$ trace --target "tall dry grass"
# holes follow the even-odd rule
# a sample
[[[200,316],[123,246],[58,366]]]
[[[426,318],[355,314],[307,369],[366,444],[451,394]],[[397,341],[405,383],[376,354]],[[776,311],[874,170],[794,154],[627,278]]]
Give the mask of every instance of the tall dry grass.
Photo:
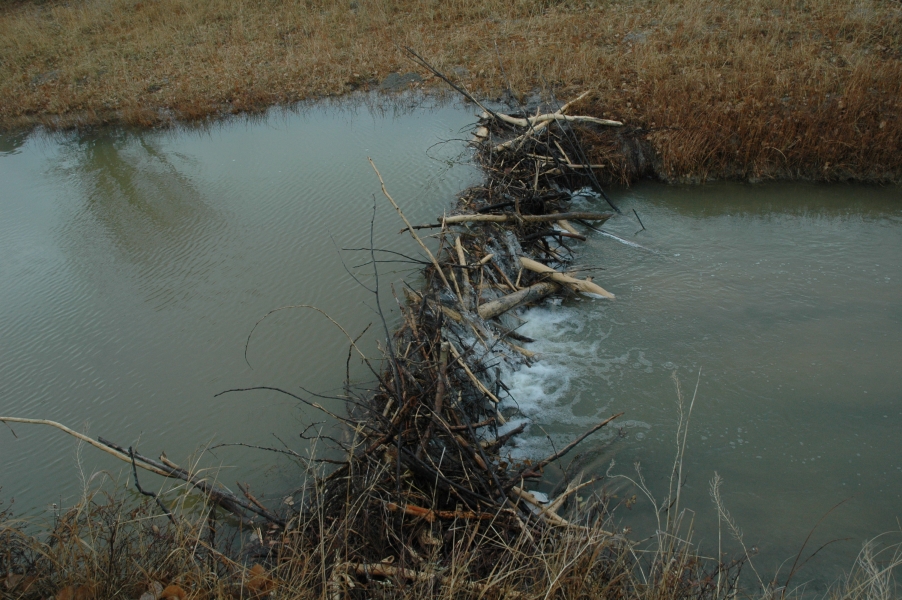
[[[355,473],[355,494],[348,494],[338,512],[322,484],[323,470],[309,466],[289,510],[285,529],[246,528],[224,517],[182,485],[158,492],[172,516],[168,518],[153,501],[126,490],[134,481],[115,481],[103,472],[86,479],[80,500],[41,522],[16,519],[9,510],[0,510],[0,598],[21,600],[166,599],[242,599],[343,600],[347,598],[398,600],[492,600],[594,600],[598,598],[644,600],[703,600],[812,598],[803,585],[788,587],[761,577],[748,554],[728,559],[707,557],[692,541],[694,513],[682,507],[680,493],[688,427],[694,399],[686,406],[680,394],[673,472],[660,498],[636,468],[636,475],[606,475],[606,483],[619,489],[618,480],[627,480],[649,501],[658,520],[657,533],[647,540],[634,540],[615,514],[619,504],[601,486],[572,497],[569,508],[558,509],[571,525],[513,536],[497,523],[461,518],[439,539],[431,521],[412,519],[398,524],[397,513],[388,509],[377,482],[394,467],[389,461],[376,471]],[[888,600],[899,596],[894,574],[902,563],[902,544],[887,544],[878,539],[867,542],[851,570],[822,596],[830,600]],[[375,539],[386,536],[403,535],[407,554],[367,557]],[[711,492],[719,515],[741,544],[741,537],[719,494],[721,481],[715,477]],[[742,586],[739,579],[744,568],[755,575]]]
[[[571,511],[568,530],[547,529],[538,540],[527,532],[512,541],[507,532],[488,523],[461,519],[452,530],[454,539],[431,539],[428,522],[410,522],[404,528],[410,552],[406,557],[386,556],[377,561],[362,561],[357,538],[361,533],[347,528],[353,520],[329,519],[330,508],[317,505],[316,489],[308,488],[304,510],[293,515],[285,532],[260,542],[257,532],[231,530],[232,537],[221,540],[226,527],[219,524],[219,539],[212,534],[209,507],[169,499],[174,517],[170,523],[151,501],[93,486],[75,506],[61,512],[45,527],[25,524],[0,511],[0,597],[24,600],[53,597],[59,600],[193,598],[265,598],[306,599],[380,598],[389,599],[456,598],[510,598],[521,600],[620,598],[728,598],[736,592],[739,563],[720,564],[699,556],[678,525],[661,534],[656,542],[644,548],[614,530],[611,515],[597,509]],[[392,529],[393,513],[380,513],[374,488],[347,499],[346,511],[370,511],[374,527]]]
[[[902,6],[891,0],[755,0],[741,3],[689,0],[662,2],[577,2],[542,0],[414,0],[406,3],[386,0],[89,0],[78,3],[21,1],[0,7],[0,127],[9,128],[39,124],[63,127],[111,122],[144,126],[266,107],[373,86],[391,72],[415,70],[398,48],[409,45],[478,92],[495,96],[510,88],[519,96],[537,89],[554,90],[560,97],[585,88],[593,91],[592,111],[625,120],[654,155],[657,174],[672,178],[803,176],[824,179],[899,179],[902,140]]]

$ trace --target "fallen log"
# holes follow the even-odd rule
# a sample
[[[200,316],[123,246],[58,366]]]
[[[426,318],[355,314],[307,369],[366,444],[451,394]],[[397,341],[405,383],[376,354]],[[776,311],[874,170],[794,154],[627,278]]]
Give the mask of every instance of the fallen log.
[[[0,417],[0,422],[44,425],[56,428],[117,458],[132,465],[165,477],[184,480],[202,492],[214,503],[235,515],[244,523],[248,523],[246,516],[242,509],[249,510],[274,523],[284,527],[284,521],[266,510],[261,509],[223,489],[218,489],[206,481],[197,477],[162,457],[160,462],[124,448],[101,437],[95,440],[57,422],[43,419],[32,419],[12,417]]]
[[[538,300],[560,289],[559,285],[553,282],[546,282],[539,283],[486,303],[478,307],[477,311],[480,317],[486,320],[493,318],[505,312],[522,304]]]
[[[442,220],[447,225],[470,222],[502,222],[521,221],[529,223],[547,222],[574,219],[578,219],[604,222],[613,217],[613,213],[574,212],[539,215],[519,215],[511,213],[497,215],[493,214],[473,214],[457,215],[446,217]],[[441,224],[435,224],[427,227],[441,227]]]
[[[615,215],[611,213],[577,212],[566,212],[541,215],[519,215],[511,213],[501,214],[468,214],[445,217],[441,223],[426,224],[406,227],[398,232],[401,233],[410,230],[441,228],[446,225],[474,222],[511,222],[520,221],[529,223],[574,220],[599,221],[603,223]],[[487,256],[482,260],[488,260]]]
[[[523,267],[533,272],[550,275],[552,280],[572,287],[581,292],[598,295],[605,298],[614,299],[615,295],[607,291],[596,284],[588,280],[582,280],[559,272],[534,260],[524,257],[519,257],[520,262]]]

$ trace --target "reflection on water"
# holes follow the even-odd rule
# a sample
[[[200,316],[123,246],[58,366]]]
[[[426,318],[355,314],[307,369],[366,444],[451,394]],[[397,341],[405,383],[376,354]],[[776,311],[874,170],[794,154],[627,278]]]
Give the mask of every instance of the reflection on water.
[[[319,313],[283,310],[259,325],[244,358],[245,342],[254,323],[269,310],[289,303],[322,306],[355,336],[374,320],[373,298],[353,280],[372,277],[369,266],[346,272],[337,249],[368,246],[374,198],[379,201],[374,233],[376,245],[415,255],[418,249],[397,233],[400,226],[366,159],[372,155],[393,194],[414,221],[431,221],[479,174],[468,162],[460,130],[473,122],[471,112],[454,106],[413,108],[395,113],[348,105],[175,132],[109,132],[101,135],[3,140],[0,175],[5,187],[0,219],[0,414],[51,419],[153,454],[165,449],[170,456],[183,459],[204,445],[228,441],[303,449],[298,433],[323,417],[279,394],[260,392],[213,397],[225,389],[265,384],[332,394],[344,384],[348,340]],[[70,500],[80,487],[74,441],[51,430],[16,427],[16,435],[0,433],[2,495],[23,511]],[[274,493],[292,486],[296,472],[268,453],[222,448],[206,452],[200,464],[220,467],[227,485],[239,478]],[[121,471],[121,466],[89,449],[82,453],[83,469]],[[386,306],[392,306],[389,283],[411,271],[410,265],[386,264],[382,270]],[[352,360],[352,380],[364,381],[368,372]],[[363,262],[352,252],[343,253],[348,266]],[[363,345],[373,350],[373,335]]]
[[[168,304],[190,297],[190,290],[216,274],[216,267],[229,255],[228,218],[218,213],[215,198],[206,198],[191,178],[201,165],[201,160],[166,147],[160,135],[141,133],[129,134],[118,132],[100,137],[72,137],[59,146],[59,159],[49,166],[48,174],[52,179],[69,182],[83,202],[82,208],[71,215],[57,232],[60,246],[66,249],[73,269],[82,271],[86,285],[101,285],[108,272],[92,258],[99,254],[114,254],[117,261],[126,261],[134,265],[144,297],[159,311]]]
[[[14,154],[18,152],[20,148],[24,145],[28,136],[25,134],[5,134],[0,136],[0,155],[10,154]]]
[[[541,427],[522,441],[521,453],[547,453],[546,431],[557,445],[583,429],[587,421],[624,410],[624,423],[607,435],[615,443],[601,452],[600,441],[576,463],[588,472],[604,472],[615,457],[615,472],[631,474],[637,460],[653,490],[664,496],[674,454],[677,411],[672,374],[675,370],[690,396],[701,368],[698,395],[689,433],[682,504],[695,512],[696,541],[715,554],[718,523],[707,485],[717,471],[724,479],[723,498],[745,535],[746,545],[760,549],[755,565],[769,578],[788,557],[790,564],[813,526],[838,502],[849,500],[830,514],[809,543],[808,554],[832,539],[850,538],[825,547],[795,581],[814,580],[814,590],[850,566],[863,540],[896,529],[902,512],[902,265],[902,189],[860,186],[787,184],[753,186],[729,184],[682,188],[645,183],[617,198],[627,217],[614,218],[604,228],[655,251],[643,251],[595,234],[581,250],[578,263],[603,267],[596,280],[617,295],[616,302],[582,301],[533,309],[523,332],[542,341],[530,347],[543,353],[556,380],[522,370],[512,392]],[[654,530],[640,493],[640,502],[623,515],[643,535]],[[640,232],[631,209],[636,209],[648,230]]]
[[[221,390],[262,384],[330,393],[342,386],[348,341],[319,314],[284,310],[260,324],[244,358],[248,332],[262,315],[279,305],[310,304],[324,308],[351,332],[360,332],[376,318],[372,298],[353,279],[372,277],[364,259],[346,252],[347,273],[336,249],[368,246],[373,201],[379,206],[374,232],[376,246],[417,254],[384,201],[366,158],[374,157],[391,191],[413,222],[428,222],[479,174],[461,162],[460,130],[473,122],[469,111],[448,107],[382,115],[358,106],[339,110],[317,108],[302,115],[226,124],[202,131],[126,133],[48,139],[0,140],[0,178],[5,184],[0,223],[0,414],[53,419],[152,454],[161,450],[182,458],[206,443],[233,442],[301,447],[298,433],[321,417],[272,392],[212,397]],[[611,220],[607,228],[654,251],[640,250],[594,234],[580,250],[579,264],[605,267],[594,276],[617,296],[615,303],[582,299],[532,309],[522,330],[544,359],[507,377],[513,399],[536,426],[519,441],[519,454],[544,454],[582,432],[589,421],[625,410],[620,426],[587,446],[572,466],[603,473],[613,457],[621,474],[639,460],[652,489],[662,495],[673,455],[676,417],[672,372],[690,389],[700,368],[699,394],[689,434],[683,504],[696,511],[696,541],[712,553],[718,525],[707,491],[715,471],[724,477],[723,498],[751,545],[761,549],[755,564],[768,576],[796,552],[818,519],[844,498],[810,542],[812,550],[833,538],[850,538],[822,550],[803,575],[818,587],[850,563],[864,539],[896,527],[902,500],[902,301],[902,194],[898,188],[796,185],[673,187],[646,184],[618,195],[625,214],[636,208],[648,230],[626,216]],[[73,441],[48,430],[16,427],[18,438],[0,433],[2,495],[16,497],[18,508],[70,501],[80,486]],[[285,490],[294,472],[267,455],[221,448],[206,452],[202,464],[222,467],[223,481],[248,480],[258,489]],[[624,518],[644,535],[653,523],[641,499]],[[419,268],[384,264],[385,307],[393,304],[388,283]],[[122,469],[107,457],[84,451],[84,469]],[[352,362],[352,378],[365,380],[365,370]]]

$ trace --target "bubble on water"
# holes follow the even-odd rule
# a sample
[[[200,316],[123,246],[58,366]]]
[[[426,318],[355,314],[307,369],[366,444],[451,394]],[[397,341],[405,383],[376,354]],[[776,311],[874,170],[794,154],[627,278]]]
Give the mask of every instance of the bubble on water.
[[[555,447],[563,447],[584,429],[588,422],[608,416],[605,412],[613,399],[597,389],[580,389],[581,383],[587,375],[609,381],[620,377],[623,366],[650,370],[652,364],[641,351],[631,350],[617,356],[603,356],[599,349],[603,338],[587,343],[580,335],[586,324],[586,319],[577,309],[545,305],[525,311],[522,316],[525,322],[516,331],[537,341],[525,344],[528,349],[540,355],[538,362],[502,369],[501,378],[510,394],[500,394],[502,408],[508,413],[515,410],[517,414],[501,433],[508,431],[525,422],[530,424],[524,432],[512,440],[511,458],[543,458]],[[612,438],[621,430],[636,427],[649,427],[643,423],[618,421],[618,427],[600,432],[592,437],[597,442]]]

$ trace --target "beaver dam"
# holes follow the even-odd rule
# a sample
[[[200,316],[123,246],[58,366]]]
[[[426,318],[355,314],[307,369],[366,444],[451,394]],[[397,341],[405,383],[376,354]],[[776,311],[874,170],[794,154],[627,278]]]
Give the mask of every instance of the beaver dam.
[[[374,247],[372,228],[366,254],[374,267],[388,259],[415,261],[419,282],[393,288],[392,306],[402,315],[389,317],[384,293],[390,282],[376,273],[371,283],[382,354],[372,361],[353,330],[333,322],[346,336],[348,375],[341,401],[347,410],[333,410],[332,398],[313,398],[273,385],[268,387],[341,424],[338,433],[301,432],[318,450],[309,456],[284,448],[272,448],[307,467],[295,473],[296,491],[277,503],[245,484],[233,492],[220,483],[218,473],[144,454],[116,439],[88,436],[53,421],[2,417],[21,436],[20,422],[57,427],[128,465],[130,498],[89,492],[73,509],[55,513],[47,530],[37,532],[3,512],[0,533],[0,588],[4,597],[25,598],[344,598],[454,597],[459,598],[705,598],[801,595],[799,569],[816,547],[809,547],[775,579],[748,562],[756,550],[701,554],[692,537],[692,513],[685,512],[688,474],[682,465],[695,394],[681,393],[677,430],[667,432],[669,450],[676,439],[676,454],[664,458],[665,495],[649,509],[655,535],[645,539],[624,528],[619,516],[636,502],[606,475],[600,457],[581,450],[620,422],[620,409],[585,426],[546,453],[527,459],[511,448],[527,425],[502,373],[542,365],[534,333],[525,334],[530,305],[566,297],[581,298],[586,311],[601,311],[614,301],[601,274],[604,260],[585,265],[584,236],[573,225],[595,230],[627,205],[606,195],[602,185],[636,165],[611,161],[610,148],[630,156],[629,131],[617,121],[582,115],[579,97],[503,113],[486,105],[471,140],[485,181],[466,190],[450,213],[416,221],[377,160],[371,165],[385,197],[373,199],[397,214],[397,224],[423,254],[413,258]],[[837,597],[865,597],[889,588],[896,556],[868,556],[834,592]],[[715,485],[711,490],[725,539],[737,531]],[[362,392],[352,385],[351,362],[363,362],[374,386]],[[147,471],[177,481],[174,494],[152,488]],[[324,307],[311,304],[284,308],[324,314]],[[639,493],[649,491],[641,475],[633,475]]]
[[[377,383],[374,391],[358,395],[348,388],[346,417],[299,398],[344,423],[345,437],[321,440],[336,447],[308,464],[307,482],[292,504],[267,508],[247,487],[233,494],[206,476],[161,457],[151,458],[104,438],[92,439],[55,422],[6,417],[3,422],[53,425],[132,465],[135,487],[148,498],[139,506],[91,498],[58,517],[49,537],[32,537],[9,521],[2,534],[6,550],[0,559],[6,593],[23,598],[153,597],[401,597],[548,598],[666,596],[681,597],[725,597],[735,593],[742,560],[701,560],[680,537],[679,485],[673,485],[669,512],[661,510],[662,530],[652,549],[637,546],[610,520],[614,501],[578,472],[558,471],[565,476],[551,498],[529,491],[548,469],[573,456],[579,443],[620,416],[610,415],[540,461],[507,459],[505,444],[525,428],[515,408],[502,402],[504,383],[497,375],[501,363],[516,366],[540,359],[521,345],[532,340],[518,333],[521,308],[550,296],[582,294],[607,302],[615,297],[593,280],[593,268],[572,269],[573,245],[585,238],[571,226],[574,221],[595,228],[613,215],[613,203],[604,211],[571,210],[571,194],[587,186],[604,195],[584,152],[583,138],[616,135],[618,122],[570,114],[576,101],[532,113],[509,115],[486,109],[474,138],[478,159],[488,176],[484,184],[465,191],[454,211],[426,224],[410,223],[374,165],[385,195],[427,258],[421,287],[395,290],[402,309],[401,327],[391,332],[383,316],[383,358],[375,363],[366,358],[348,333],[350,349],[368,364]],[[176,507],[163,503],[154,491],[141,487],[140,469],[183,481],[190,491]],[[427,236],[439,242],[435,252],[423,241]],[[220,531],[217,518],[235,526]],[[206,503],[187,501],[199,493]]]

